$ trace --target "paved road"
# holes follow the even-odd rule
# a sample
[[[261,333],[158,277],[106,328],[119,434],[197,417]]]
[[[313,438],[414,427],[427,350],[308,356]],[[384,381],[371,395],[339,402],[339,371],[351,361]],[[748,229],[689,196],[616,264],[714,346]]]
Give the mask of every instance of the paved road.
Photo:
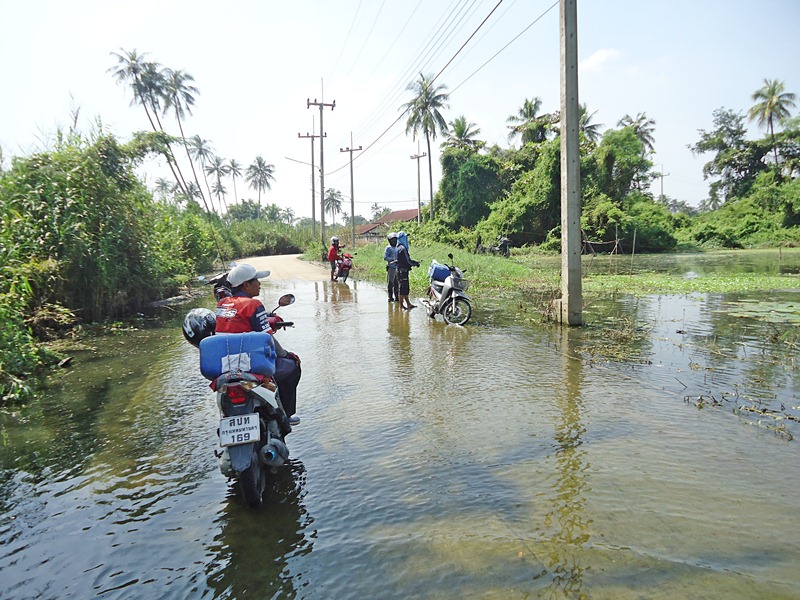
[[[271,271],[269,279],[282,281],[287,280],[322,281],[329,279],[329,268],[327,264],[320,261],[313,262],[300,260],[299,255],[277,255],[273,256],[264,256],[250,257],[236,261],[238,263],[249,263],[257,269],[267,269]]]

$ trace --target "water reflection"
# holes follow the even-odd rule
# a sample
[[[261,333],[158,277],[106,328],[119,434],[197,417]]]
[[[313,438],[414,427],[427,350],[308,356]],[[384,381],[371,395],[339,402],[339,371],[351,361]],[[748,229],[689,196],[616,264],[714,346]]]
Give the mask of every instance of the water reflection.
[[[583,547],[589,540],[589,526],[592,520],[585,514],[586,494],[590,489],[587,481],[590,465],[586,459],[586,452],[582,447],[586,430],[582,416],[584,405],[582,394],[583,378],[583,363],[579,353],[580,347],[577,330],[562,330],[559,351],[561,356],[563,375],[563,385],[556,389],[554,400],[557,410],[554,436],[555,440],[554,453],[547,458],[553,458],[555,463],[550,479],[553,480],[550,488],[555,494],[549,498],[549,508],[543,522],[547,556],[546,564],[550,580],[548,590],[553,596],[582,597],[583,580],[586,567],[582,562]]]
[[[214,525],[219,527],[219,532],[208,546],[208,561],[205,567],[208,585],[214,592],[214,598],[294,598],[303,586],[308,584],[302,572],[294,572],[293,561],[311,552],[316,534],[311,528],[313,521],[304,503],[306,472],[304,464],[294,459],[288,468],[279,469],[271,478],[265,493],[263,506],[255,512],[242,503],[235,485],[230,488],[225,507],[218,515]]]

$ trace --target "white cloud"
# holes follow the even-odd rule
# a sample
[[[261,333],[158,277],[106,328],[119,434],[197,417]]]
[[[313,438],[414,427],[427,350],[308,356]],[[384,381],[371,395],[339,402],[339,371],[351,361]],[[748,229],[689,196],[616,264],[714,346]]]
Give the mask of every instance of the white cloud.
[[[579,67],[582,73],[598,72],[602,72],[606,64],[616,60],[621,56],[621,52],[613,48],[605,48],[596,51],[586,59],[580,62]]]

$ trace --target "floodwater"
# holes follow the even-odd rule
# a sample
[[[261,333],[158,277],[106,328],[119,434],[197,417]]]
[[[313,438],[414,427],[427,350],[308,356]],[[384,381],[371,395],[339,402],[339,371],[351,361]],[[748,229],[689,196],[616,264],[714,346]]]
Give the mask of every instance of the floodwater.
[[[0,469],[0,598],[655,598],[800,598],[800,408],[796,327],[757,309],[768,300],[780,316],[800,313],[800,289],[767,295],[617,296],[587,306],[586,327],[569,330],[539,323],[521,301],[480,299],[472,322],[464,329],[428,319],[422,308],[404,312],[369,282],[266,282],[261,293],[269,307],[282,292],[294,292],[298,301],[280,312],[297,327],[278,334],[283,345],[302,356],[304,372],[297,403],[303,423],[287,439],[293,461],[272,481],[261,509],[249,510],[219,471],[215,457],[217,416],[207,382],[199,375],[197,351],[183,341],[178,324],[188,305],[161,324],[94,340],[96,349],[77,353],[71,368],[55,374],[50,391],[28,407],[3,413]]]

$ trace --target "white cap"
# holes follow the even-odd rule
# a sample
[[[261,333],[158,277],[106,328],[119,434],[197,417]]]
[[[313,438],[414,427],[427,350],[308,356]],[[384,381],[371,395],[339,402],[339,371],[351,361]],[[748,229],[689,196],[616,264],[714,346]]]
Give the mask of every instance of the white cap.
[[[259,279],[267,277],[271,274],[269,270],[258,271],[252,266],[248,264],[241,264],[234,267],[227,276],[228,281],[232,287],[237,287],[241,285],[245,282],[254,279]]]

